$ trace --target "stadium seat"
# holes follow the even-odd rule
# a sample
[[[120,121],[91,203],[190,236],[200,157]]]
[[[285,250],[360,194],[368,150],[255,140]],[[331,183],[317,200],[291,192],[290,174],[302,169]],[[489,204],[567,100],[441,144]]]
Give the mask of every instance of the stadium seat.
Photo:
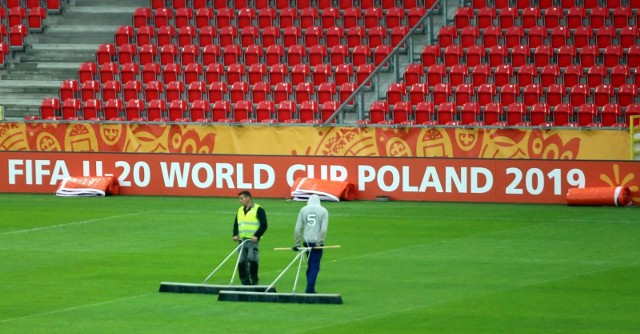
[[[475,95],[474,87],[472,84],[464,83],[463,83],[456,86],[455,87],[455,103],[461,105],[470,102]]]
[[[82,114],[85,120],[96,121],[100,121],[104,120],[102,108],[102,100],[96,99],[90,99],[83,102],[82,107]]]
[[[120,81],[114,80],[112,81],[108,81],[103,84],[101,97],[103,101],[107,101],[111,99],[118,99],[122,98],[121,93],[122,95],[122,85]]]
[[[440,47],[436,45],[425,45],[421,51],[421,55],[422,65],[426,67],[426,66],[430,66],[438,63],[440,58]]]
[[[9,44],[10,50],[24,51],[25,47],[25,39],[28,33],[28,28],[24,25],[14,25],[9,28]]]
[[[373,124],[380,124],[385,123],[388,119],[389,110],[387,101],[374,101],[371,105],[369,109],[369,121]]]
[[[344,39],[344,28],[338,26],[334,27],[327,28],[327,32],[324,37],[324,45],[329,48],[335,45],[344,44],[344,42],[348,43],[349,47],[355,47],[362,44],[362,39],[364,35],[364,28],[361,27],[354,27],[349,29],[349,31],[352,31],[352,34],[356,34],[359,32],[363,32],[362,34],[354,36],[352,41],[349,39],[346,41]],[[353,41],[353,45],[350,44],[352,43]]]
[[[257,15],[258,25],[259,29],[264,29],[268,27],[275,27],[277,20],[277,13],[275,8],[271,7],[267,7],[263,8],[260,8]]]
[[[467,78],[469,75],[468,68],[466,64],[458,64],[451,67],[449,71],[449,77],[448,81],[450,84],[455,86],[467,82]],[[405,80],[408,85],[414,83],[410,83]],[[421,77],[424,75],[420,75],[420,79]]]
[[[115,61],[116,52],[116,48],[114,44],[106,43],[104,43],[99,46],[97,51],[96,52],[96,64],[101,65],[105,63]]]
[[[471,74],[472,82],[475,86],[479,86],[483,84],[485,84],[489,82],[489,77],[491,77],[491,67],[487,64],[479,64],[474,67],[474,68]]]
[[[436,84],[433,88],[433,93],[432,95],[433,101],[435,105],[439,105],[446,102],[450,102],[450,98],[452,94],[452,90],[451,86],[447,83],[438,83],[440,84]]]
[[[496,67],[494,75],[494,82],[496,86],[500,86],[511,83],[513,80],[514,76],[514,72],[513,67],[509,64],[504,64]]]
[[[536,103],[531,106],[531,110],[529,113],[529,121],[532,126],[551,126],[550,119],[550,106],[546,103]]]
[[[207,91],[207,88],[205,83],[200,81],[194,81],[189,84],[188,83],[187,92],[187,98],[188,102],[193,102],[197,100],[201,100],[205,99]]]
[[[526,106],[521,103],[510,103],[507,108],[506,115],[506,124],[513,126],[529,126],[530,124],[526,119]]]
[[[169,121],[176,121],[181,119],[188,118],[188,113],[187,115],[188,107],[188,103],[183,100],[177,99],[170,102],[168,108],[168,115]]]
[[[99,74],[100,82],[104,83],[105,82],[113,80],[119,80],[120,74],[120,68],[117,62],[110,62],[109,63],[105,63],[99,66]],[[90,80],[80,80],[83,81],[92,81]]]
[[[358,67],[356,71],[356,81],[357,79],[358,86],[363,85],[365,85],[365,87],[370,88],[374,86],[373,80],[370,80],[365,83],[365,80],[372,74],[376,67],[372,64],[363,64],[359,66]]]
[[[444,82],[444,79],[446,75],[446,67],[442,64],[434,64],[436,65],[429,66],[427,69],[427,82],[430,86],[434,86],[437,84]]]
[[[62,102],[61,111],[61,115],[62,119],[67,120],[81,120],[85,118],[82,114],[82,103],[80,99],[75,99],[67,99]]]
[[[301,40],[302,34],[300,27],[296,26],[290,26],[286,28],[285,27],[283,34],[283,46],[286,47],[290,47],[296,45],[301,44]]]
[[[231,85],[237,82],[245,81],[244,79],[246,70],[244,64],[235,63],[228,66],[226,72],[226,79],[227,83]]]
[[[520,17],[521,19],[522,27],[527,29],[533,27],[538,26],[541,15],[540,8],[538,7],[527,7],[522,10],[522,13]]]
[[[590,96],[590,89],[588,85],[582,84],[578,84],[571,87],[570,94],[570,104],[575,107],[578,107],[584,104],[588,103]]]
[[[592,104],[583,104],[577,108],[577,115],[576,113],[577,122],[576,122],[578,126],[587,126],[591,127],[596,126],[600,126],[600,122],[597,122],[598,110],[596,105]]]
[[[603,64],[608,67],[613,67],[621,63],[621,59],[623,58],[623,48],[619,45],[610,45],[604,49],[603,54]]]
[[[293,89],[291,83],[287,82],[280,82],[276,84],[275,85],[273,92],[273,98],[275,103],[279,103],[286,100],[290,100]]]
[[[150,81],[144,85],[144,93],[145,101],[148,102],[159,99],[164,99],[164,84],[159,81]],[[151,117],[148,119],[153,120]]]
[[[276,111],[277,119],[279,123],[291,122],[295,122],[297,119],[296,111],[297,111],[295,102],[290,100],[285,100],[278,103]]]
[[[214,122],[232,122],[231,113],[231,102],[223,100],[215,101],[211,106],[212,112],[212,117]]]
[[[80,98],[81,102],[88,101],[86,100],[92,99],[96,99],[100,93],[101,91],[101,86],[100,82],[93,80],[89,80],[91,81],[86,81],[81,84],[80,91]]]
[[[517,71],[517,82],[522,86],[524,86],[538,82],[538,78],[537,67],[531,64],[527,64],[519,67]]]
[[[528,36],[528,44],[530,48],[534,49],[542,45],[546,42],[547,36],[547,29],[543,26],[534,26],[529,29]]]
[[[41,103],[39,111],[40,111],[40,119],[46,120],[49,119],[53,119],[61,116],[60,100],[56,98],[44,98]]]
[[[124,82],[123,91],[123,100],[126,104],[127,101],[136,99],[140,99],[143,91],[142,84],[140,81],[130,81],[125,83]]]
[[[198,45],[202,48],[207,47],[205,46],[216,44],[218,43],[217,36],[217,31],[214,27],[210,26],[205,26],[203,27],[198,29],[197,33]]]
[[[493,22],[497,15],[495,7],[486,6],[481,8],[480,8],[476,14],[476,25],[481,28],[485,28],[493,26],[497,26]]]
[[[523,103],[527,106],[532,106],[540,102],[540,98],[543,94],[543,90],[541,85],[535,84],[529,84],[524,87],[523,94]]]
[[[267,66],[263,63],[254,63],[249,66],[248,75],[248,80],[251,85],[255,84],[258,82],[266,81],[267,77]]]
[[[273,101],[269,100],[265,100],[258,103],[255,110],[256,117],[256,121],[260,123],[277,123],[277,118],[275,114],[275,105]]]
[[[253,114],[253,102],[246,100],[240,100],[235,102],[233,106],[233,120],[236,122],[250,122],[250,120],[255,120],[255,116]]]
[[[363,26],[356,26],[348,29],[346,33],[347,44],[350,48],[359,45],[367,44],[364,42],[369,40],[367,38],[367,33]],[[327,29],[326,40],[326,45],[331,46],[338,44],[343,44],[344,33],[343,30],[337,27]]]
[[[201,29],[208,26],[213,26],[214,24],[214,11],[212,8],[208,7],[203,7],[196,9],[195,16],[195,24],[196,28]]]
[[[301,82],[306,82],[310,77],[310,67],[309,65],[305,63],[300,63],[302,64],[297,64],[292,67],[291,72],[291,81],[293,85],[296,85]]]
[[[485,63],[486,52],[484,47],[479,45],[473,45],[466,48],[466,64],[470,67],[474,67],[479,65]]]
[[[639,102],[637,101],[638,91],[638,87],[634,84],[625,84],[619,87],[618,96],[618,102],[622,107],[626,107],[630,105]]]
[[[577,54],[576,48],[572,45],[562,45],[558,50],[556,56],[556,63],[561,67],[566,67],[572,65]]]
[[[605,83],[605,80],[608,76],[608,69],[603,65],[594,65],[589,67],[587,73],[587,84],[591,87],[595,87],[601,84]]]
[[[482,115],[482,123],[486,125],[497,126],[501,126],[506,125],[506,122],[502,120],[505,118],[504,113],[504,109],[501,103],[487,103],[485,107],[484,111],[481,111]]]
[[[70,79],[72,80],[64,80],[61,84],[59,88],[59,95],[60,101],[63,101],[67,99],[79,97],[79,82],[76,80]]]
[[[112,99],[106,101],[103,108],[104,114],[104,118],[109,121],[120,121],[124,120],[124,109],[122,101],[118,99]]]
[[[208,100],[212,103],[223,100],[227,99],[228,86],[226,82],[220,81],[215,81],[210,83],[207,89],[209,99]]]
[[[310,47],[315,46],[321,43],[323,38],[323,32],[321,28],[319,27],[311,26],[313,27],[307,27],[304,32],[303,36],[304,44],[306,47]]]
[[[270,68],[269,73],[269,83],[272,85],[276,85],[282,82],[287,81],[288,81],[289,72],[288,67],[287,65],[278,63],[279,64],[275,64]]]
[[[506,46],[502,45],[495,45],[489,49],[489,56],[488,54],[489,61],[489,65],[492,67],[496,67],[498,66],[506,63],[508,58],[508,49]]]
[[[192,101],[189,109],[189,117],[191,121],[202,122],[208,122],[213,121],[211,111],[211,106],[209,101],[205,100],[196,100]]]
[[[247,100],[249,97],[249,86],[247,82],[243,81],[238,81],[230,85],[229,90],[230,102],[235,103],[241,100]]]
[[[308,100],[310,101],[305,101],[300,104],[299,110],[299,116],[300,122],[305,123],[320,123],[319,110],[319,106],[318,102],[313,100]]]
[[[185,91],[185,87],[184,82],[180,81],[172,81],[168,83],[166,83],[166,100],[170,103],[175,100],[182,100]]]
[[[118,64],[123,65],[127,63],[137,62],[138,54],[138,47],[134,44],[123,44],[118,47],[117,54]],[[103,65],[110,62],[106,62],[99,65]]]
[[[271,84],[270,86],[267,82],[259,81],[261,82],[256,82],[251,88],[251,92],[252,102],[255,103],[259,103],[263,101],[267,100],[271,98]]]
[[[616,65],[611,68],[609,77],[611,84],[614,88],[619,87],[627,83],[627,82],[631,76],[631,72],[629,66],[625,65]]]
[[[495,84],[491,83],[485,83],[479,85],[477,91],[477,102],[481,105],[486,105],[490,103],[495,102],[494,99],[497,93],[497,90]]]
[[[562,103],[563,104],[558,104],[552,107],[551,114],[553,119],[552,123],[556,126],[576,126],[577,124],[573,122],[574,112],[573,108],[570,104]]]
[[[125,107],[125,119],[128,121],[143,121],[147,119],[143,114],[146,108],[144,101],[139,99],[131,99],[126,102]]]
[[[601,126],[612,127],[612,126],[619,127],[624,126],[624,123],[620,122],[620,118],[622,114],[621,111],[621,106],[618,104],[607,104],[602,107],[600,114],[600,120]]]
[[[584,75],[584,71],[582,65],[574,65],[566,67],[562,74],[563,82],[565,86],[570,87],[577,84],[581,82]]]
[[[580,48],[587,45],[590,45],[593,37],[593,28],[590,26],[581,26],[576,28],[575,29],[573,35],[573,44],[576,48]]]

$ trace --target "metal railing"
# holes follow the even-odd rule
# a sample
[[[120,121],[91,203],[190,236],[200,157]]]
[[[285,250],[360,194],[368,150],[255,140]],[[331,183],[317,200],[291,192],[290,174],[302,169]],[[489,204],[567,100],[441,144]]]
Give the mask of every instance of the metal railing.
[[[434,18],[441,15],[445,18],[444,22],[446,22],[448,0],[439,0],[433,4],[433,6],[427,10],[423,16],[408,32],[404,37],[380,63],[372,72],[356,89],[323,124],[328,126],[334,121],[339,124],[343,124],[345,113],[352,110],[351,106],[353,103],[356,107],[357,119],[361,120],[365,118],[365,95],[373,87],[376,99],[380,98],[380,92],[382,88],[380,85],[380,76],[389,70],[393,70],[396,80],[401,77],[400,72],[400,57],[406,46],[406,52],[410,62],[414,62],[414,36],[420,31],[425,31],[428,38],[429,43],[436,43],[436,37],[434,31]]]

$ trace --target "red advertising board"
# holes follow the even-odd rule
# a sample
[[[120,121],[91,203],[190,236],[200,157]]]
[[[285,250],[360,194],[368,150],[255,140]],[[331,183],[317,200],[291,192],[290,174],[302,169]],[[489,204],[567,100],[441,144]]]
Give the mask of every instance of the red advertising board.
[[[379,196],[388,196],[395,200],[544,203],[564,203],[568,189],[578,187],[626,186],[631,189],[634,203],[640,203],[640,171],[638,162],[628,161],[528,160],[428,158],[404,157],[364,157],[235,155],[163,154],[44,152],[0,152],[0,193],[54,193],[58,184],[67,176],[118,176],[121,193],[126,195],[225,196],[235,196],[241,190],[250,190],[258,197],[289,198],[292,184],[298,176],[350,182],[355,185],[358,199],[371,200]]]

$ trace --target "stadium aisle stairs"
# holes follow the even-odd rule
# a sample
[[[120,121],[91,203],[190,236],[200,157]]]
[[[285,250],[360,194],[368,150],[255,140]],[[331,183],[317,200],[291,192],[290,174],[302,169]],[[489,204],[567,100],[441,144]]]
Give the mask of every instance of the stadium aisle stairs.
[[[44,22],[44,32],[29,32],[25,40],[26,48],[25,52],[15,52],[7,67],[0,70],[0,105],[4,106],[5,120],[21,120],[27,115],[37,115],[43,98],[57,96],[60,84],[63,80],[76,77],[79,65],[83,62],[95,60],[95,52],[101,43],[113,42],[114,33],[119,25],[131,24],[132,14],[135,8],[149,5],[149,0],[70,0],[63,4],[62,14],[49,13]]]

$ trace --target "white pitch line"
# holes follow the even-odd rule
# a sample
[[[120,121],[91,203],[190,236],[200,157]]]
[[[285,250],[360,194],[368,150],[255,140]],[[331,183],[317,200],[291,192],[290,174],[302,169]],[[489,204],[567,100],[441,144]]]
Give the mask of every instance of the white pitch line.
[[[144,211],[142,212],[132,213],[119,215],[115,215],[86,220],[74,222],[58,224],[54,225],[40,227],[28,229],[19,230],[4,232],[0,235],[7,235],[25,233],[56,228],[63,227],[78,225],[91,223],[99,221],[119,218],[150,213],[150,211]]]
[[[72,307],[55,310],[50,311],[41,313],[23,316],[19,317],[0,320],[0,323],[5,323],[13,321],[28,319],[38,317],[44,316],[52,314],[61,313],[91,307],[109,304],[122,301],[150,295],[150,293],[145,294],[116,299],[100,302],[89,304],[80,305]]]

